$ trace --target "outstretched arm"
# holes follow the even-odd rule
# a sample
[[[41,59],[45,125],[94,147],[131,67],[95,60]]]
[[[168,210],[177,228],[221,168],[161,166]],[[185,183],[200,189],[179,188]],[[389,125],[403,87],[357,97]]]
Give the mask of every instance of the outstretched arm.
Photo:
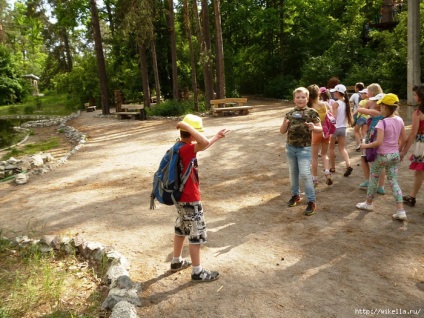
[[[223,129],[221,129],[215,136],[210,139],[209,140],[209,145],[204,149],[202,150],[205,150],[209,148],[211,146],[217,141],[222,138],[225,138],[226,134],[231,130]]]

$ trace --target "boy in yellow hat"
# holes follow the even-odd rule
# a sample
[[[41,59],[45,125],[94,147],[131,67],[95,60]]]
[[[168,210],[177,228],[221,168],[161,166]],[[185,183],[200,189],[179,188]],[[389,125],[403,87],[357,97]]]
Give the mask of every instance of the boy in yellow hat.
[[[228,130],[224,129],[220,130],[214,137],[208,139],[200,132],[204,132],[202,119],[196,115],[188,114],[177,124],[176,128],[180,130],[180,140],[186,144],[180,148],[180,157],[182,165],[182,172],[186,170],[192,160],[195,160],[194,167],[187,181],[177,206],[178,215],[175,225],[175,231],[173,249],[173,258],[171,264],[171,271],[176,272],[185,269],[192,265],[192,273],[191,277],[193,282],[208,282],[213,281],[219,278],[219,273],[215,271],[208,271],[201,266],[200,259],[200,244],[207,242],[206,226],[203,213],[197,169],[197,163],[196,154],[200,151],[204,151],[221,138],[224,138]],[[188,237],[191,262],[182,258],[182,250],[184,245],[185,237]]]

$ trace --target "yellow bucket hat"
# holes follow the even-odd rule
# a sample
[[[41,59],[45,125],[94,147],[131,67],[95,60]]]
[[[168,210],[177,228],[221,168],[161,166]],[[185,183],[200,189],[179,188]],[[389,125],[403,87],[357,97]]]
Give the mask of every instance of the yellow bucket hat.
[[[384,97],[377,102],[377,104],[381,104],[381,103],[385,105],[392,106],[398,106],[399,99],[398,96],[392,93],[388,93],[390,94],[385,94]]]
[[[204,132],[202,120],[202,118],[198,116],[191,114],[187,114],[182,121],[186,123],[195,129],[200,132]]]

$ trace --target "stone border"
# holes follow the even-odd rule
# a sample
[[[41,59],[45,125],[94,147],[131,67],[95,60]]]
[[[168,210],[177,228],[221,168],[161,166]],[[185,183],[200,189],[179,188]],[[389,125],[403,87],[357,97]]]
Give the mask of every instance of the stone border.
[[[37,240],[28,238],[27,236],[21,236],[11,240],[4,237],[2,239],[9,240],[11,247],[21,248],[32,245],[37,245],[42,253],[56,252],[60,251],[70,255],[78,255],[87,260],[95,262],[98,266],[105,266],[105,273],[102,279],[109,287],[109,291],[108,295],[101,305],[101,310],[112,310],[111,318],[138,318],[135,306],[139,307],[142,305],[142,301],[138,294],[142,289],[141,284],[133,282],[129,276],[129,262],[125,257],[111,247],[95,242],[85,242],[82,237],[78,236],[72,238],[48,235],[44,235],[41,239]]]
[[[58,126],[58,131],[65,133],[66,137],[77,142],[76,146],[63,156],[61,158],[54,160],[48,160],[49,163],[44,165],[38,169],[34,169],[21,174],[17,174],[14,176],[25,180],[29,175],[41,174],[51,170],[62,165],[86,143],[87,138],[86,134],[83,134],[73,127],[66,125],[66,122],[72,119],[79,117],[81,113],[80,110],[66,117],[52,116],[44,116],[40,115],[38,116],[22,115],[16,116],[0,116],[1,119],[36,119],[33,121],[29,121],[21,125],[20,129],[26,129],[43,127]],[[24,157],[21,161],[31,161],[31,155],[26,158]],[[7,149],[17,145],[15,145],[4,148]],[[13,157],[13,162],[17,161]],[[27,183],[25,181],[19,184]]]

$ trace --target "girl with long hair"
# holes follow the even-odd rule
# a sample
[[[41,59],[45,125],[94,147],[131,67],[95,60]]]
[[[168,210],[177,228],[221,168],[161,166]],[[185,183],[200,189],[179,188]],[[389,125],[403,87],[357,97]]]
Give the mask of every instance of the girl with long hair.
[[[352,126],[353,122],[351,110],[349,103],[349,97],[347,91],[346,86],[339,84],[329,91],[334,94],[335,100],[331,105],[333,115],[336,119],[336,129],[335,133],[331,136],[330,145],[329,156],[331,169],[330,170],[331,172],[335,172],[335,152],[336,138],[338,142],[337,144],[339,151],[341,154],[346,165],[344,176],[347,177],[352,173],[353,169],[351,165],[349,155],[345,147],[346,143],[347,129],[348,125]]]
[[[413,112],[412,119],[412,127],[405,146],[401,152],[400,156],[402,160],[415,140],[415,146],[412,154],[410,158],[411,163],[409,169],[414,171],[414,179],[413,186],[408,196],[403,197],[404,202],[412,207],[416,205],[416,196],[423,182],[424,176],[424,85],[413,87],[414,97],[415,101],[419,104],[418,108]]]
[[[327,154],[330,141],[330,137],[325,138],[322,133],[312,133],[312,147],[311,170],[314,187],[318,186],[318,164],[319,152],[321,148],[321,156],[324,168],[326,180],[326,185],[332,185],[333,183],[329,169],[329,159]],[[318,113],[322,124],[325,120],[326,115],[330,110],[329,104],[325,102],[319,100],[319,94],[320,88],[315,84],[314,84],[307,87],[309,94],[308,107],[315,109]]]

